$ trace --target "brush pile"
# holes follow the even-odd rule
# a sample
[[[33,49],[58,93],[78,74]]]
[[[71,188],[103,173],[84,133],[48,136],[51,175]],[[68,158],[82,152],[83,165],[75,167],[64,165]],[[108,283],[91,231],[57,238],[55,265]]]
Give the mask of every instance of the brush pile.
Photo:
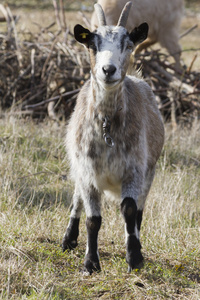
[[[136,58],[136,67],[138,68],[142,65],[142,72],[145,79],[151,86],[155,94],[159,109],[166,120],[170,119],[175,127],[177,122],[184,122],[190,123],[195,118],[200,116],[200,72],[192,71],[193,65],[198,55],[194,55],[191,65],[183,70],[183,72],[178,71],[174,68],[173,63],[169,63],[169,55],[162,53],[158,50],[145,53]]]
[[[14,18],[9,8],[0,4],[0,9],[5,16],[5,20],[0,20],[6,22],[7,28],[4,32],[0,32],[0,108],[2,112],[9,109],[9,111],[15,114],[43,118],[48,115],[57,121],[61,118],[69,116],[75,104],[77,94],[83,84],[89,77],[90,70],[89,59],[87,51],[74,40],[73,35],[67,27],[64,18],[60,19],[56,6],[56,21],[45,28],[40,28],[40,32],[36,34],[29,33],[17,32],[16,27],[17,17]],[[195,117],[200,116],[200,73],[192,71],[194,59],[190,66],[181,74],[177,72],[169,61],[169,57],[159,51],[151,51],[137,56],[135,62],[136,68],[141,68],[144,77],[153,88],[160,109],[165,119],[170,119],[175,124],[178,122],[191,122]],[[83,16],[83,20],[87,23],[87,19]]]

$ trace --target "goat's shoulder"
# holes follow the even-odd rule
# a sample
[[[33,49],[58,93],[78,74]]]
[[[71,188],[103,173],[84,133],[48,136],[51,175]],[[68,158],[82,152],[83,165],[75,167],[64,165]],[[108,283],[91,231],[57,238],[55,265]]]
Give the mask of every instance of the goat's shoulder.
[[[125,85],[128,87],[135,86],[133,87],[139,86],[139,88],[143,87],[147,89],[149,89],[150,88],[148,84],[146,82],[142,77],[139,72],[136,71],[134,74],[135,75],[127,75],[125,78]]]
[[[150,127],[161,126],[162,128],[162,121],[160,113],[152,90],[148,83],[146,82],[141,78],[140,78],[133,76],[127,76],[125,81],[126,91],[127,95],[128,93],[128,111],[139,121],[143,120],[143,125],[144,123],[146,127]]]
[[[130,100],[135,102],[139,104],[148,104],[145,102],[149,102],[153,104],[151,105],[155,105],[154,95],[151,88],[147,82],[143,79],[137,76],[132,76],[128,75],[127,77],[126,75],[125,81],[126,93],[127,93]]]

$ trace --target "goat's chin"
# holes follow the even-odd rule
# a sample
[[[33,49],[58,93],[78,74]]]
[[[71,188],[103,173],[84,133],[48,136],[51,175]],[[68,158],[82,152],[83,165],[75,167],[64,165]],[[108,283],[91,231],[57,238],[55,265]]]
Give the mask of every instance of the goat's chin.
[[[116,89],[121,82],[121,79],[114,80],[110,79],[99,79],[97,80],[99,84],[103,89],[108,90]]]

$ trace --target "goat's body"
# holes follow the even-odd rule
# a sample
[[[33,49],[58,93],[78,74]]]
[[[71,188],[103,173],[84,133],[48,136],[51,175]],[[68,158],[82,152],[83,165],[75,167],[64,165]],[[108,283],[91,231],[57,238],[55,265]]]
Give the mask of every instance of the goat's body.
[[[136,238],[139,239],[139,231],[141,223],[141,217],[146,199],[154,177],[156,163],[159,157],[163,145],[164,135],[163,123],[152,92],[148,84],[142,80],[135,77],[126,76],[122,86],[114,94],[109,91],[107,95],[102,92],[92,88],[92,80],[89,80],[83,87],[78,97],[76,106],[68,126],[67,132],[66,145],[69,159],[71,163],[71,174],[75,184],[75,190],[71,215],[71,220],[68,227],[68,230],[73,226],[73,222],[79,220],[83,204],[86,212],[87,218],[101,217],[101,194],[106,191],[106,199],[109,201],[110,192],[114,198],[122,204],[123,199],[132,199],[136,202],[138,214],[137,225],[134,230]],[[111,122],[110,135],[114,142],[114,147],[108,147],[103,138],[102,119],[105,115],[109,117]],[[104,94],[100,101],[95,98],[94,89],[96,94]],[[69,236],[68,231],[64,239],[65,243],[69,243]],[[72,246],[77,244],[77,235],[71,242]],[[93,266],[86,269],[96,268]]]
[[[76,26],[74,30],[76,39],[87,46],[90,52],[91,70],[91,78],[85,84],[79,93],[76,106],[68,125],[66,140],[66,146],[71,167],[71,174],[75,184],[75,191],[73,197],[73,206],[68,226],[62,244],[63,250],[76,247],[79,230],[79,222],[83,205],[86,211],[87,247],[84,266],[87,272],[91,273],[95,270],[100,270],[98,250],[98,234],[101,224],[101,197],[104,192],[114,193],[116,199],[120,199],[120,205],[126,226],[126,239],[127,253],[126,258],[130,270],[140,265],[143,260],[139,235],[144,205],[154,176],[155,166],[162,149],[164,137],[163,123],[155,101],[153,93],[148,84],[141,79],[131,76],[126,76],[130,56],[134,47],[146,38],[148,30],[148,26],[145,22],[129,33],[124,26],[131,3],[127,3],[117,26],[107,26],[100,6],[96,6],[100,16],[100,20],[102,24],[95,32],[91,32],[80,25]]]
[[[178,67],[180,67],[180,56],[181,48],[179,44],[179,33],[181,21],[183,14],[184,4],[183,0],[132,0],[133,4],[130,12],[130,16],[127,22],[127,29],[129,30],[139,25],[142,21],[146,21],[149,25],[149,29],[148,38],[142,43],[137,47],[135,52],[137,53],[146,48],[157,42],[161,43],[161,46],[165,47],[174,58]],[[98,0],[98,2],[103,8],[107,17],[107,24],[110,25],[117,24],[118,19],[121,11],[123,7],[127,0],[113,0],[109,1],[105,0]],[[95,12],[94,12],[91,19],[91,26],[93,30],[97,27],[97,18]]]
[[[102,101],[97,104],[92,92],[92,84],[91,80],[86,83],[79,94],[76,107],[68,127],[66,143],[69,158],[71,162],[71,168],[72,176],[77,185],[83,184],[88,187],[91,185],[101,193],[106,190],[116,193],[121,200],[122,183],[125,182],[128,169],[133,171],[136,166],[140,169],[140,175],[143,179],[142,187],[145,183],[145,177],[149,170],[153,170],[160,153],[162,146],[160,140],[163,134],[163,127],[154,97],[150,88],[144,81],[134,77],[126,77],[121,88],[123,93],[119,92],[120,98],[116,99],[115,95],[109,91],[107,97],[105,94]],[[103,139],[102,118],[107,115],[111,120],[111,125],[110,134],[115,144],[113,148],[108,147]],[[154,127],[157,126],[157,135],[154,134]],[[134,127],[134,132],[131,128]]]

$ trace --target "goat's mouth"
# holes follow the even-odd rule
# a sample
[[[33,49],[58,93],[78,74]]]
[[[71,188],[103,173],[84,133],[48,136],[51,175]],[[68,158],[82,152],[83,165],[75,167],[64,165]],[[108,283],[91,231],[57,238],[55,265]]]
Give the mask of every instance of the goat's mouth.
[[[109,86],[113,86],[117,85],[120,81],[120,79],[117,79],[105,78],[104,81],[105,84]]]
[[[113,78],[112,76],[98,76],[97,74],[96,79],[96,81],[99,82],[100,85],[105,88],[113,88],[117,86],[121,81],[121,78],[115,78],[117,77]]]

